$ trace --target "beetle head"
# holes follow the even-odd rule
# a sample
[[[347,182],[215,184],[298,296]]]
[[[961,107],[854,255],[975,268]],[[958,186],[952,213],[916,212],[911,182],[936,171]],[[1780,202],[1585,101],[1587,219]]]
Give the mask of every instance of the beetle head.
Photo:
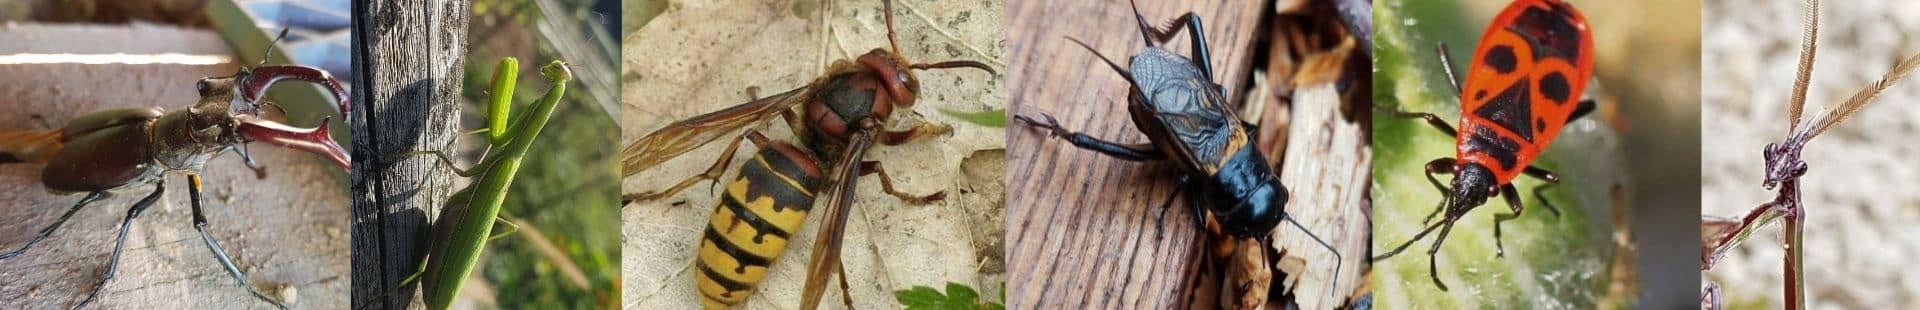
[[[274,65],[251,68],[242,68],[233,76],[204,78],[195,85],[202,98],[199,103],[189,108],[189,120],[197,141],[216,141],[222,144],[238,144],[256,141],[321,154],[343,169],[351,167],[348,153],[330,138],[326,120],[315,128],[299,128],[263,118],[263,107],[271,104],[264,100],[267,89],[282,80],[291,79],[306,81],[322,85],[335,97],[343,115],[350,115],[350,101],[342,85],[327,72],[313,67],[293,65]]]
[[[1452,187],[1447,198],[1447,218],[1456,218],[1462,216],[1473,208],[1483,205],[1487,199],[1495,194],[1499,187],[1492,172],[1484,166],[1469,163],[1455,166],[1455,176],[1452,181]]]

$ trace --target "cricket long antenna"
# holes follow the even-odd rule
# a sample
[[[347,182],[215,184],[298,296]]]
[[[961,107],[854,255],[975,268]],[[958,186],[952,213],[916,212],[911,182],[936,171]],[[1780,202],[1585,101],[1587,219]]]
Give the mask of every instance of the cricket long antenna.
[[[1081,46],[1099,58],[1107,64],[1124,78],[1126,78],[1130,83],[1137,84],[1132,78],[1130,72],[1110,59],[1099,53],[1099,51],[1088,44],[1071,37],[1067,37],[1068,40]]]
[[[1889,72],[1884,75],[1882,79],[1870,84],[1865,88],[1856,93],[1840,106],[1826,111],[1814,119],[1809,125],[1815,127],[1804,139],[1809,139],[1848,119],[1878,95],[1898,82],[1917,67],[1920,67],[1920,53],[1900,62]]]
[[[1792,91],[1789,104],[1790,122],[1790,132],[1797,130],[1802,117],[1806,94],[1808,88],[1813,63],[1817,48],[1817,38],[1819,30],[1819,0],[1807,0],[1806,30],[1804,33],[1795,81]]]
[[[266,47],[262,58],[260,62],[256,67],[265,65],[271,57],[277,43],[282,39],[286,37],[291,27],[283,27],[283,29]]]
[[[1339,289],[1339,275],[1344,262],[1342,255],[1334,248],[1311,231],[1295,220],[1290,216],[1283,215],[1282,219],[1299,229],[1316,242],[1331,252],[1335,256],[1336,267],[1333,272],[1333,286],[1330,287],[1329,294],[1334,295]]]

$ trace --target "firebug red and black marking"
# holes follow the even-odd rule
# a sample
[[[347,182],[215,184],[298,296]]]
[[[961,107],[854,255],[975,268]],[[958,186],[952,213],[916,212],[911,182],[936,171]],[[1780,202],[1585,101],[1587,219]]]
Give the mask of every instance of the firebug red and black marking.
[[[1497,246],[1501,234],[1500,223],[1517,218],[1524,208],[1512,181],[1523,173],[1548,182],[1532,191],[1537,196],[1557,182],[1559,177],[1546,170],[1531,166],[1534,160],[1557,136],[1564,125],[1592,111],[1595,104],[1580,99],[1594,66],[1593,39],[1583,15],[1569,4],[1558,0],[1515,0],[1488,25],[1471,60],[1464,88],[1454,77],[1444,44],[1440,45],[1441,62],[1461,101],[1460,126],[1458,131],[1433,114],[1382,110],[1385,114],[1401,117],[1418,117],[1456,139],[1456,156],[1436,159],[1426,165],[1428,180],[1447,197],[1427,218],[1428,226],[1406,242],[1372,259],[1376,261],[1395,256],[1437,228],[1440,232],[1427,254],[1435,255],[1456,221],[1491,197],[1503,195],[1512,213],[1497,215],[1494,229]],[[1434,283],[1444,291],[1447,287],[1437,276],[1437,269],[1430,258],[1429,267]],[[1436,173],[1455,175],[1450,186],[1443,185],[1432,176]],[[1549,211],[1558,216],[1559,210],[1541,198]],[[1445,210],[1442,222],[1431,220]],[[1497,255],[1504,255],[1504,247],[1499,245]]]

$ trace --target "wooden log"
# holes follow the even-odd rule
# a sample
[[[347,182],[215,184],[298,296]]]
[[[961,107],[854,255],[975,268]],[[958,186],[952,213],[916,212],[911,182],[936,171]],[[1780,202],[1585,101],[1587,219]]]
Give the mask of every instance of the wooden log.
[[[416,271],[424,253],[425,230],[455,186],[452,171],[429,156],[398,159],[390,157],[407,151],[441,149],[458,133],[459,98],[467,44],[466,37],[471,4],[467,1],[384,0],[380,1],[356,1],[353,7],[354,102],[358,105],[352,116],[354,166],[351,173],[352,231],[352,306],[357,309],[370,305],[369,309],[395,309],[417,304],[412,286],[395,287],[402,279]]]

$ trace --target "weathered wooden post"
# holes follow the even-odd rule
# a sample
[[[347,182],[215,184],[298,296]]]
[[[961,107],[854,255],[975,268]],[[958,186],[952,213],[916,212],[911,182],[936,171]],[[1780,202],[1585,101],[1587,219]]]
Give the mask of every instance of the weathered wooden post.
[[[400,309],[415,303],[412,291],[401,291],[397,284],[414,271],[425,249],[423,233],[454,186],[451,170],[428,157],[394,158],[395,153],[442,148],[458,131],[460,106],[457,102],[461,86],[471,3],[464,0],[372,0],[353,3],[353,101],[366,108],[355,108],[351,123],[353,138],[352,153],[355,160],[350,176],[352,200],[352,306],[356,309]]]

